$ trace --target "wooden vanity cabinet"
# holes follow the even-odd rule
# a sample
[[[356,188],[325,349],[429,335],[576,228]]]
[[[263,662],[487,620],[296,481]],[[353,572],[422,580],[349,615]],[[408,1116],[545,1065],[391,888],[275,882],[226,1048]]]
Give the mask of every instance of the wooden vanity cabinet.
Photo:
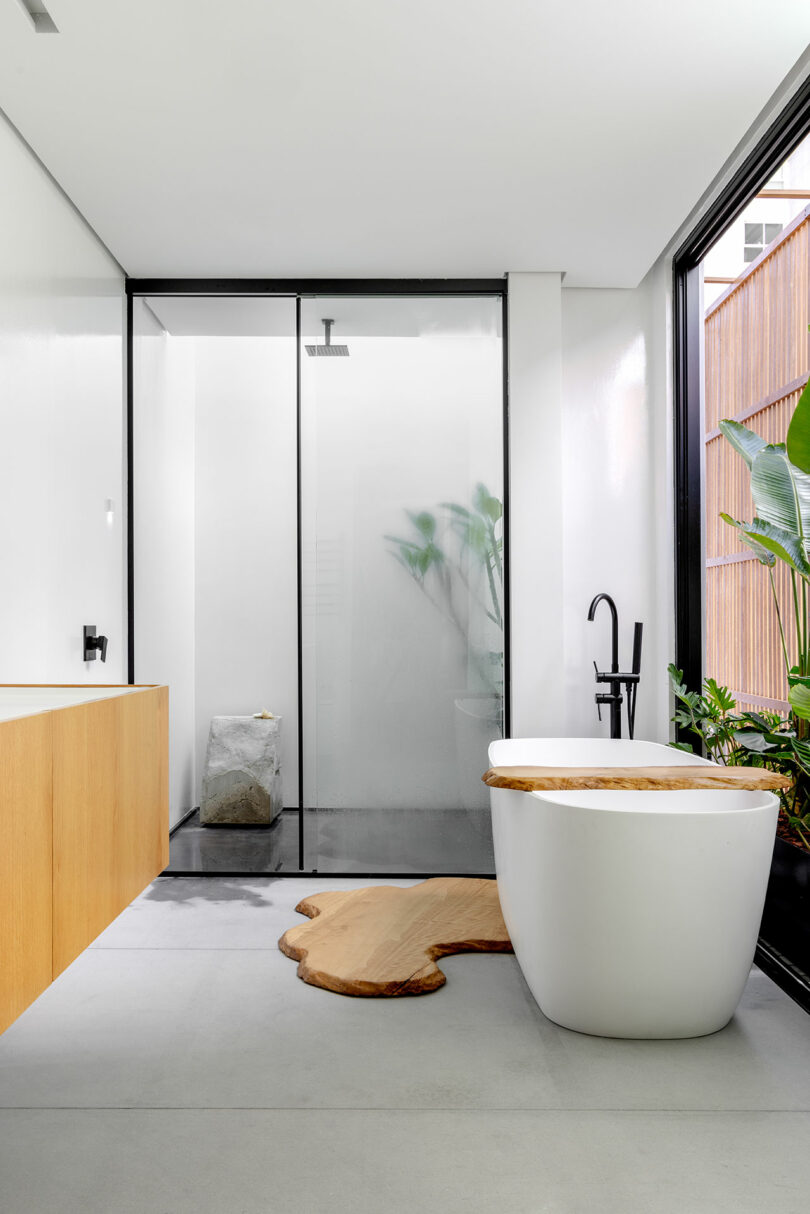
[[[0,723],[0,1031],[8,1026],[168,864],[168,688],[148,687],[86,703],[66,706]]]

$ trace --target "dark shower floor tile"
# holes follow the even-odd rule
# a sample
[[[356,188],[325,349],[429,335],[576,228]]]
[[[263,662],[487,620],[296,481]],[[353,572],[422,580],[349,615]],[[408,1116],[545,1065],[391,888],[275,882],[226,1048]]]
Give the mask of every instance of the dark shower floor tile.
[[[170,843],[170,862],[164,874],[193,873],[249,873],[262,874],[292,872],[415,874],[419,873],[494,873],[494,860],[489,810],[441,809],[334,809],[304,811],[304,868],[299,868],[299,811],[286,809],[270,827],[201,826],[198,811],[173,834]]]
[[[282,872],[290,869],[298,871],[298,812],[289,810],[283,811],[270,827],[202,826],[198,809],[171,837],[169,866],[163,871],[167,875],[180,872],[221,873],[267,873]]]

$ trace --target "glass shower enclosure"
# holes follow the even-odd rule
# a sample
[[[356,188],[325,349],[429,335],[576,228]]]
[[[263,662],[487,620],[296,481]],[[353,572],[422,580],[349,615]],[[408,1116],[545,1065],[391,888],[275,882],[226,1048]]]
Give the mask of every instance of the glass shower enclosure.
[[[378,874],[491,873],[494,868],[487,787],[481,783],[489,742],[508,729],[506,668],[508,583],[504,504],[504,294],[493,292],[295,294],[286,298],[176,297],[135,298],[133,411],[135,503],[135,672],[141,679],[156,679],[194,683],[176,723],[177,735],[194,740],[183,797],[198,800],[210,716],[249,714],[266,706],[284,717],[284,812],[272,826],[252,834],[185,823],[173,839],[196,829],[198,840],[175,871]],[[185,672],[156,636],[161,612],[150,598],[156,562],[166,568],[186,568],[183,586],[194,627],[185,631]],[[183,526],[168,525],[186,553],[167,552],[166,523],[149,492],[158,476],[171,479],[167,442],[181,443]],[[137,308],[148,310],[139,333]]]

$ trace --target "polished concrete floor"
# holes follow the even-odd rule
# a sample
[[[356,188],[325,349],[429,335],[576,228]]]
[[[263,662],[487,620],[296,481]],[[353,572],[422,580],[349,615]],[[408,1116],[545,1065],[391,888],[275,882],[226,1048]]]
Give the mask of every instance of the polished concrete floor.
[[[536,1008],[512,955],[474,954],[443,959],[448,985],[428,997],[387,1000],[348,999],[303,984],[275,944],[282,930],[299,919],[293,906],[308,891],[369,882],[279,879],[160,878],[0,1038],[0,1209],[6,1214],[408,1214],[418,1207],[467,1214],[805,1214],[810,1190],[810,1019],[761,973],[753,971],[739,1013],[725,1030],[711,1037],[683,1042],[629,1042],[585,1037],[554,1026]]]
[[[464,874],[493,874],[494,858],[489,807],[479,810],[451,809],[324,809],[304,811],[304,871],[321,873]],[[270,827],[201,826],[198,810],[175,831],[170,840],[170,861],[165,873],[277,873],[299,871],[299,811],[285,809]]]

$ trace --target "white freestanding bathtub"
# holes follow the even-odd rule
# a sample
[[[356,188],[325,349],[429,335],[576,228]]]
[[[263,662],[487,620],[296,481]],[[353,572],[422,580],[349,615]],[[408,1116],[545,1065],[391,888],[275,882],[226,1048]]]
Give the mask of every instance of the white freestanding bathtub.
[[[490,788],[496,868],[501,905],[517,959],[532,994],[546,1016],[566,1028],[593,1035],[634,1038],[686,1038],[712,1033],[723,1027],[735,1012],[753,960],[774,843],[779,801],[773,793],[741,791],[640,791],[524,792]],[[651,742],[597,739],[517,739],[492,742],[488,755],[492,766],[662,766],[705,762],[692,755]]]

